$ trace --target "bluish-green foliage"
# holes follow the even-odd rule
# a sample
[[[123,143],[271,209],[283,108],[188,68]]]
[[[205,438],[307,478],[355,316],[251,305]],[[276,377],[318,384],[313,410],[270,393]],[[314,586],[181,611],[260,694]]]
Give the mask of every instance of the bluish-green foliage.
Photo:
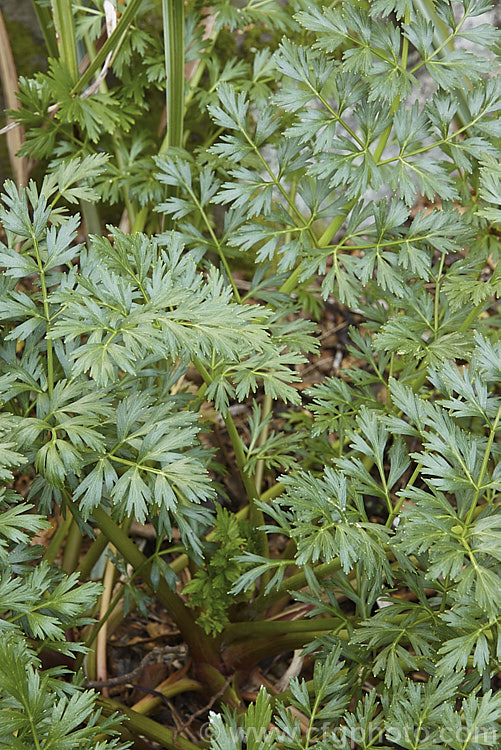
[[[501,668],[501,516],[500,509],[501,349],[496,301],[501,288],[498,260],[501,217],[499,30],[483,18],[490,5],[485,0],[307,3],[215,1],[212,8],[212,36],[203,40],[197,3],[187,3],[187,58],[201,65],[186,83],[185,148],[165,150],[152,123],[140,133],[154,90],[165,85],[159,32],[148,23],[149,3],[138,3],[136,24],[115,52],[111,88],[80,96],[62,61],[54,61],[48,73],[20,82],[21,120],[27,129],[23,154],[52,160],[42,184],[19,189],[7,182],[2,195],[0,392],[2,401],[1,476],[7,486],[20,469],[34,476],[27,503],[7,487],[0,497],[0,652],[0,746],[17,748],[112,747],[114,741],[98,740],[91,694],[57,680],[58,673],[39,670],[38,649],[79,650],[62,635],[69,626],[83,625],[99,589],[37,560],[28,540],[44,526],[54,503],[71,512],[84,532],[104,510],[115,524],[151,520],[158,539],[149,583],[158,589],[161,576],[175,589],[175,575],[161,557],[161,544],[175,534],[193,574],[183,593],[191,609],[174,615],[188,643],[197,618],[196,645],[205,633],[228,670],[251,668],[265,656],[304,646],[315,658],[312,680],[296,679],[275,701],[262,690],[247,712],[212,714],[212,750],[322,749],[483,750],[500,746],[501,702],[495,688]],[[321,341],[316,324],[326,304],[346,319],[346,337],[339,345],[349,364],[305,389],[302,382]],[[267,21],[270,48],[224,60],[216,36]],[[122,225],[88,237],[73,204],[123,203],[127,211]],[[101,31],[100,3],[77,9],[77,32],[90,45]],[[223,510],[219,505],[225,471],[238,476],[238,496]],[[232,448],[216,458],[208,440],[214,426],[225,429]],[[308,614],[297,624],[285,609],[293,597]],[[246,419],[233,419],[242,404]]]

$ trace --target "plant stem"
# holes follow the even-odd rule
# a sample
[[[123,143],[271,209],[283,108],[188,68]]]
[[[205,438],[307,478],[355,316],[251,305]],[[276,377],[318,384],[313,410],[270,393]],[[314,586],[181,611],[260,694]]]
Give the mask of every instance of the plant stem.
[[[472,309],[463,323],[459,326],[458,331],[462,333],[466,332],[470,327],[474,321],[481,313],[486,303],[484,299]]]
[[[245,455],[243,450],[242,443],[234,422],[229,413],[223,417],[235,454],[238,469],[243,482],[248,497],[250,509],[250,517],[253,524],[256,529],[265,524],[264,517],[262,510],[257,506],[256,502],[259,496],[251,476],[246,470],[245,463]],[[269,555],[266,531],[259,531],[260,547],[261,554],[268,557]]]
[[[52,341],[48,337],[51,325],[51,320],[44,266],[42,262],[38,241],[36,236],[33,232],[31,237],[38,267],[42,292],[43,306],[46,323],[46,336],[47,358],[47,384],[49,396],[52,395],[54,384],[54,374],[53,351]]]
[[[399,513],[402,506],[406,498],[404,493],[395,505],[388,517],[385,525],[388,527],[392,526],[394,520]],[[420,473],[422,467],[422,463],[416,466],[416,467],[411,477],[406,485],[406,488],[412,487]]]
[[[264,468],[264,460],[262,459],[257,462],[256,467],[254,481],[257,493],[260,495],[263,478]],[[263,408],[263,420],[271,413],[273,401],[270,394],[265,394]],[[262,447],[268,438],[269,432],[269,422],[266,422],[260,432],[258,440],[258,446]]]
[[[147,220],[149,215],[148,206],[143,206],[137,213],[133,224],[131,227],[131,235],[143,231]]]
[[[355,204],[357,199],[353,199],[343,206],[342,213],[334,218],[319,239],[317,244],[319,248],[327,247],[332,239],[340,228],[345,220],[347,215]],[[284,294],[291,294],[296,287],[303,270],[302,264],[299,264],[280,288],[280,292]]]
[[[300,572],[289,577],[284,580],[278,589],[264,595],[248,606],[245,611],[248,618],[251,619],[258,616],[260,612],[265,610],[276,601],[288,594],[289,591],[301,589],[307,585],[307,580],[304,572]],[[341,569],[341,561],[337,558],[329,562],[321,564],[312,569],[318,581]]]
[[[229,413],[223,419],[234,450],[238,468],[247,493],[251,510],[251,516],[255,522],[264,523],[263,512],[256,508],[255,502],[258,498],[258,493],[252,479],[245,469],[245,455],[243,449],[242,442],[237,430],[234,421]]]
[[[155,693],[160,693],[165,698],[173,698],[177,695],[181,695],[181,693],[198,693],[203,691],[203,684],[188,677],[181,677],[179,680],[179,671],[168,677],[155,688]],[[147,695],[132,706],[132,710],[145,716],[153,712],[157,708],[162,705],[162,698],[158,695]]]
[[[97,680],[107,680],[106,652],[108,627],[107,629],[107,620],[102,622],[102,626],[97,634],[96,651],[96,674]],[[99,615],[101,621],[108,612],[112,594],[112,590],[115,576],[115,568],[111,560],[108,560],[106,566],[103,582],[104,589],[101,596]]]
[[[37,17],[40,29],[46,45],[49,58],[57,58],[58,52],[57,40],[54,29],[52,25],[52,19],[49,7],[40,5],[36,0],[32,0],[32,6]]]
[[[135,224],[136,214],[130,198],[127,186],[124,186],[123,191],[123,195],[125,207],[132,233],[132,228]],[[115,133],[111,133],[111,137],[113,144],[113,149],[119,170],[124,171],[125,164],[120,147],[119,141]],[[85,44],[90,61],[92,61],[96,56],[96,50],[87,33],[84,38]],[[105,93],[109,90],[105,80],[103,80],[100,85],[99,90]],[[100,231],[96,232],[92,229],[93,233],[100,234]]]
[[[167,135],[165,147],[182,147],[184,109],[184,0],[162,0],[163,26],[164,36],[166,78]]]
[[[256,506],[256,502],[259,498],[259,494],[252,478],[246,470],[246,461],[244,452],[242,442],[230,413],[222,416],[224,422],[234,451],[238,469],[245,489],[248,497],[251,515],[251,518],[256,526],[264,524],[264,517],[262,511]],[[206,384],[209,385],[212,381],[210,374],[201,362],[197,358],[193,358],[193,363]],[[268,555],[266,549],[266,557]]]
[[[241,297],[237,288],[227,260],[222,248],[222,245],[214,231],[209,218],[203,206],[191,185],[183,181],[184,187],[190,196],[197,208],[216,248],[218,254],[220,258],[227,276],[232,288],[234,296],[237,302],[241,304]]]
[[[81,561],[76,570],[80,573],[81,580],[88,579],[94,566],[108,545],[108,540],[106,536],[100,532],[99,532]]]
[[[94,75],[104,64],[110,52],[117,53],[124,40],[134,16],[141,4],[143,0],[130,0],[120,18],[114,31],[99,50],[94,58],[88,67],[73,87],[70,93],[71,97],[82,91],[90,82]]]
[[[111,699],[100,696],[96,699],[98,704],[102,709],[103,715],[108,716],[118,711],[120,713],[127,716],[128,720],[125,725],[133,734],[142,735],[153,741],[158,743],[162,747],[168,750],[201,750],[198,746],[178,735],[176,736],[173,731],[159,723]]]
[[[64,551],[62,563],[62,570],[69,574],[75,571],[77,567],[83,538],[77,523],[73,517],[69,530]]]
[[[445,259],[445,254],[442,254],[440,259],[439,268],[437,273],[435,289],[434,310],[434,330],[433,330],[435,341],[438,337],[439,320],[440,304],[440,287]]]
[[[75,36],[74,18],[71,0],[51,0],[53,15],[53,19],[60,59],[64,62],[68,69],[73,81],[76,81],[78,77],[78,61]]]
[[[171,698],[176,696],[185,692],[199,692],[203,690],[203,685],[199,682],[190,678],[172,679],[178,677],[178,673],[170,676],[155,688],[155,693],[159,693],[166,698]],[[147,695],[137,702],[131,709],[142,715],[147,715],[153,711],[162,704],[162,698],[158,695]]]
[[[279,496],[283,493],[285,489],[285,485],[280,482],[275,482],[270,488],[261,494],[260,498],[261,502],[267,503],[274,498]]]
[[[327,247],[332,239],[339,230],[345,220],[348,213],[349,213],[356,203],[357,199],[355,197],[343,206],[342,213],[334,217],[334,218],[318,240],[318,247]]]
[[[71,514],[67,512],[66,517],[59,525],[50,542],[43,556],[43,559],[50,564],[54,563],[59,551],[71,525],[73,518]]]
[[[496,416],[491,428],[487,444],[485,450],[477,482],[476,481],[477,486],[471,505],[465,520],[465,524],[468,525],[472,520],[482,489],[482,484],[487,468],[491,453],[492,446],[501,417],[501,405],[498,409]]]
[[[231,623],[225,626],[223,633],[223,641],[225,644],[261,635],[265,636],[289,633],[310,633],[311,631],[334,630],[340,626],[340,618],[320,618],[322,619],[294,620],[286,620],[260,621],[262,622],[251,621]]]
[[[303,647],[307,643],[325,634],[326,630],[333,630],[333,627],[325,629],[321,627],[315,629],[316,622],[308,623],[310,630],[287,632],[282,632],[274,634],[268,634],[261,639],[257,638],[248,638],[244,641],[231,644],[224,650],[224,660],[227,668],[240,669],[246,669],[265,659]],[[348,641],[348,635],[347,631],[336,633]],[[317,621],[321,624],[322,620]]]
[[[160,579],[156,593],[158,598],[166,608],[177,624],[196,662],[209,662],[218,668],[220,662],[219,656],[212,641],[194,621],[192,615],[178,594],[172,591],[164,579]],[[140,551],[132,541],[100,506],[93,510],[93,515],[102,532],[134,569],[141,567],[141,575],[151,587],[150,575],[153,562],[148,560]]]
[[[88,201],[82,201],[79,202],[82,214],[83,222],[85,225],[86,233],[87,237],[92,234],[100,236],[102,229],[98,210],[96,205]]]

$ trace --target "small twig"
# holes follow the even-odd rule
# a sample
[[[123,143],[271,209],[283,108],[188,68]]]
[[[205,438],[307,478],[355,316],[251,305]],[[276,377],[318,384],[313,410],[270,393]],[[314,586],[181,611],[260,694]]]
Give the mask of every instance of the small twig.
[[[22,122],[13,122],[0,129],[0,135],[3,135],[17,128],[22,126]],[[51,114],[56,112],[59,107],[58,103],[49,106],[47,110],[47,114]]]
[[[116,677],[103,680],[86,681],[85,686],[91,688],[97,688],[112,687],[129,683],[135,680],[142,672],[146,666],[155,663],[166,663],[175,659],[186,655],[186,647],[183,645],[166,646],[155,648],[142,659],[140,663],[134,670]]]
[[[179,733],[188,730],[194,719],[210,710],[216,701],[223,695],[233,678],[234,677],[230,675],[226,680],[222,687],[217,693],[212,696],[211,700],[207,704],[197,711],[191,715],[190,719],[180,728],[175,730],[174,737],[175,742]]]
[[[21,127],[21,123],[17,122],[13,122],[9,124],[0,129],[0,135],[2,135],[7,133],[19,127]]]

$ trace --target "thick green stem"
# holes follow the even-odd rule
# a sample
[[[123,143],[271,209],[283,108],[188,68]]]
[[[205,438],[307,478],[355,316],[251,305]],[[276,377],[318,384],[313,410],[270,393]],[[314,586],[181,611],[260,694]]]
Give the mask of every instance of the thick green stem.
[[[290,633],[310,633],[313,631],[336,630],[341,624],[339,618],[320,618],[322,619],[296,620],[277,620],[257,622],[254,621],[231,623],[224,628],[223,639],[224,644],[247,639],[250,637],[276,635]]]
[[[183,118],[186,113],[188,107],[192,100],[206,67],[206,60],[210,58],[216,42],[219,32],[216,32],[213,37],[211,42],[205,50],[206,59],[201,60],[200,59],[196,70],[189,80],[189,90],[187,94],[184,98],[184,105]],[[168,134],[167,132],[159,150],[159,154],[163,152],[168,148]],[[221,130],[217,132],[222,132],[222,128]]]
[[[53,15],[53,19],[60,59],[64,62],[68,69],[72,79],[75,81],[78,77],[78,61],[76,45],[73,9],[71,0],[51,0]]]
[[[103,715],[108,716],[116,712],[125,715],[128,719],[124,726],[135,735],[143,735],[152,741],[157,742],[160,746],[169,750],[201,750],[198,746],[180,736],[176,736],[173,731],[161,724],[111,699],[100,696],[97,700],[98,705],[102,708]]]
[[[248,497],[251,510],[251,517],[254,522],[260,524],[264,523],[264,518],[261,510],[256,507],[255,503],[259,496],[253,480],[246,470],[245,463],[245,455],[241,439],[239,435],[234,422],[230,414],[227,414],[223,419],[235,453],[236,462]]]
[[[147,695],[132,707],[135,712],[142,715],[147,715],[151,713],[162,704],[162,696],[166,698],[171,698],[186,692],[199,692],[203,691],[203,687],[201,683],[190,678],[172,679],[178,675],[172,675],[155,688],[155,693],[160,693],[161,695]]]
[[[328,627],[324,629],[322,625],[323,620],[307,623],[311,629],[306,631],[282,632],[274,634],[268,634],[262,638],[248,638],[243,642],[237,642],[230,645],[224,651],[223,658],[228,669],[248,669],[263,660],[286,652],[298,649],[329,631],[336,630],[336,627]],[[348,632],[339,630],[339,621],[337,621],[337,629],[336,634],[348,641]],[[315,628],[316,624],[320,627]]]
[[[354,198],[343,206],[342,213],[334,217],[334,218],[318,240],[318,245],[320,248],[327,247],[333,238],[340,229],[348,214],[356,204],[357,199]]]
[[[182,146],[184,109],[184,0],[162,0],[166,77],[167,136],[165,144],[166,148]]]
[[[57,530],[54,534],[43,556],[43,559],[50,564],[54,563],[54,562],[65,539],[73,519],[71,514],[68,512],[65,518],[59,526]]]
[[[303,571],[285,579],[279,587],[279,588],[259,598],[246,608],[246,616],[250,619],[258,616],[260,612],[264,611],[272,604],[286,595],[289,591],[298,590],[306,586],[308,582]],[[341,569],[341,561],[337,558],[329,562],[321,564],[312,569],[318,581]]]
[[[220,664],[219,655],[216,650],[214,644],[194,621],[192,615],[178,594],[172,591],[164,579],[159,580],[158,587],[155,592],[158,598],[166,608],[177,624],[196,662],[209,662],[217,668]],[[148,560],[140,551],[134,543],[100,506],[93,511],[94,517],[102,532],[134,569],[141,567],[141,575],[151,585],[150,573],[153,562]]]
[[[110,53],[116,54],[124,40],[126,35],[135,15],[143,0],[130,0],[120,18],[114,31],[99,50],[96,56],[71,90],[70,95],[74,95],[82,91],[91,81],[95,73],[101,69],[107,58]]]
[[[83,200],[79,202],[87,237],[92,234],[99,236],[102,232],[101,221],[97,207],[94,203]]]
[[[80,574],[80,579],[84,580],[88,579],[94,566],[102,555],[108,543],[107,537],[99,532],[77,568],[77,570]]]
[[[56,36],[52,22],[52,18],[49,7],[40,5],[36,0],[32,0],[32,5],[38,20],[41,32],[44,38],[48,53],[48,57],[56,59],[58,55],[58,49]]]
[[[262,493],[260,497],[261,502],[267,503],[274,498],[280,496],[285,490],[285,486],[281,482],[277,482],[272,485],[269,489]]]
[[[62,570],[69,574],[74,572],[77,567],[83,538],[80,530],[74,518],[69,528],[69,530],[63,555],[62,566]]]
[[[137,213],[133,224],[131,228],[131,235],[143,231],[147,220],[149,215],[149,211],[147,206],[143,206]]]
[[[131,230],[135,223],[136,213],[129,195],[128,187],[124,185],[123,192],[124,202]],[[111,133],[111,137],[113,144],[113,149],[118,167],[123,173],[125,170],[125,162],[120,147],[119,141],[115,133]],[[96,56],[96,51],[94,43],[90,40],[87,33],[84,38],[87,51],[90,61],[94,60]],[[108,93],[108,87],[104,79],[99,88],[102,93]],[[101,233],[100,229],[96,232],[93,228],[92,233],[97,234]]]
[[[243,449],[242,442],[230,413],[223,417],[231,442],[235,452],[235,456],[239,472],[245,488],[249,502],[250,512],[250,518],[254,528],[258,531],[260,546],[260,552],[263,556],[268,557],[269,553],[267,536],[265,531],[259,529],[265,522],[262,510],[257,506],[256,502],[259,496],[251,476],[246,470],[245,463],[245,455]],[[263,584],[268,580],[266,574],[262,579]]]

